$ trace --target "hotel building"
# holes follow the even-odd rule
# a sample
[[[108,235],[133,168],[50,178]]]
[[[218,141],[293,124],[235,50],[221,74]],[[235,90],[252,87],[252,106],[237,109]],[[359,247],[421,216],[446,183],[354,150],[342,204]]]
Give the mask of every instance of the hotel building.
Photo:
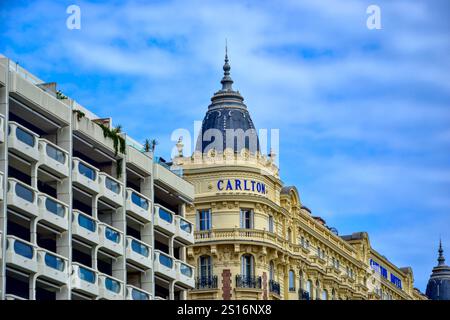
[[[283,185],[273,152],[266,156],[261,153],[257,134],[243,98],[238,91],[233,90],[229,63],[226,55],[221,89],[213,95],[202,125],[202,129],[194,154],[187,156],[182,155],[183,143],[178,141],[178,156],[173,159],[172,167],[183,170],[184,177],[194,185],[195,191],[194,205],[186,207],[186,216],[195,226],[195,244],[188,247],[187,254],[188,262],[196,267],[196,279],[195,288],[189,291],[189,299],[282,299],[297,300],[324,299],[369,299],[373,300],[402,299],[427,299],[415,287],[412,268],[399,268],[372,247],[367,233],[361,232],[341,236],[321,218],[314,215],[304,204],[296,187]],[[240,131],[246,133],[243,138],[238,136],[229,138],[228,133]]]
[[[186,246],[194,243],[193,225],[185,218],[186,207],[193,205],[194,187],[174,172],[159,158],[153,157],[153,153],[113,126],[111,119],[101,119],[75,101],[56,91],[56,83],[46,83],[3,56],[0,58],[0,299],[120,299],[139,300],[162,299],[186,299],[188,289],[195,287],[194,268],[186,262]]]

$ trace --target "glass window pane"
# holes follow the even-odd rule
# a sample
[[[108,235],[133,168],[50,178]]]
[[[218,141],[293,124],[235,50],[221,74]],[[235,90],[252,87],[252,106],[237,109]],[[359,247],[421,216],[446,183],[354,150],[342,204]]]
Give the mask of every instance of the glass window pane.
[[[15,192],[17,196],[29,202],[33,202],[34,198],[34,193],[31,189],[24,186],[18,183],[16,183],[15,188]]]
[[[60,150],[49,144],[47,144],[46,147],[46,152],[49,157],[53,159],[62,164],[66,163],[65,162],[66,157],[65,153]]]
[[[16,135],[18,139],[19,140],[24,143],[32,147],[34,147],[35,143],[35,138],[33,135],[18,127],[16,129]]]

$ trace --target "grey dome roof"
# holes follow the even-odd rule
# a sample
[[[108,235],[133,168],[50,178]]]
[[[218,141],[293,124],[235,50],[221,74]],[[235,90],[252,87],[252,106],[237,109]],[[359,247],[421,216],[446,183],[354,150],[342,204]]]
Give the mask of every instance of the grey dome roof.
[[[197,141],[196,150],[205,153],[212,149],[221,152],[228,148],[233,149],[235,153],[240,151],[244,148],[248,149],[251,153],[255,153],[259,152],[259,142],[258,135],[246,106],[243,101],[245,100],[238,91],[234,91],[232,87],[233,81],[230,76],[230,66],[227,53],[226,51],[225,58],[225,63],[223,67],[224,75],[221,81],[222,88],[214,94],[202,123],[202,128]]]
[[[438,265],[433,268],[426,290],[426,294],[429,299],[436,300],[450,300],[450,267],[445,264],[445,259],[443,254],[442,243],[440,242],[439,250]]]

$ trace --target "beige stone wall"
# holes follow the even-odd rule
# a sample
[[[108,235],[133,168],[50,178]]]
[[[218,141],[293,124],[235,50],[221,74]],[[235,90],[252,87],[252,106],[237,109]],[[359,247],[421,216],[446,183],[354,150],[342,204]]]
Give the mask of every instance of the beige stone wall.
[[[183,168],[185,178],[195,186],[195,204],[186,208],[186,217],[195,225],[197,211],[201,209],[210,209],[212,214],[212,229],[208,231],[196,231],[196,242],[187,251],[188,262],[199,269],[198,260],[201,255],[208,255],[212,257],[213,274],[217,277],[217,288],[190,290],[189,299],[223,299],[224,295],[232,299],[299,299],[299,289],[306,290],[308,280],[311,284],[311,299],[321,299],[325,290],[327,299],[379,299],[383,298],[376,289],[381,288],[383,293],[390,299],[411,299],[420,297],[412,291],[413,278],[411,274],[404,274],[399,268],[387,261],[381,260],[389,269],[401,279],[404,286],[402,291],[385,279],[379,279],[369,265],[369,260],[376,252],[371,249],[368,237],[346,241],[332,233],[328,228],[312,217],[308,210],[302,207],[301,200],[295,189],[281,195],[282,183],[278,175],[278,169],[265,159],[256,157],[243,159],[238,155],[226,163],[218,154],[215,160],[203,159],[197,154],[190,158],[177,158],[173,160],[176,165]],[[254,258],[254,275],[261,278],[261,288],[238,288],[235,277],[241,274],[241,258],[243,254],[251,254]],[[241,208],[252,209],[254,213],[254,225],[252,229],[240,229],[240,212]],[[264,184],[266,192],[262,193],[254,190],[238,190],[234,180],[259,182]],[[279,284],[280,294],[270,292],[269,284],[270,262],[275,266],[273,280]],[[289,290],[289,270],[294,272],[294,291]],[[224,274],[226,279],[230,279],[230,290],[223,287]],[[273,217],[273,232],[269,232],[269,216]],[[228,191],[224,186],[229,179],[233,185]],[[219,186],[217,181],[224,181]],[[384,257],[377,255],[378,260]]]

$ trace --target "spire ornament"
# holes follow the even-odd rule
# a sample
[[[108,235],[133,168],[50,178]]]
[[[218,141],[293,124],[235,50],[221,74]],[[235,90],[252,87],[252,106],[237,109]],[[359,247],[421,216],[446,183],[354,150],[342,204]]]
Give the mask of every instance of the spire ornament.
[[[222,87],[222,91],[232,91],[232,87],[233,81],[230,76],[230,70],[231,68],[229,62],[227,48],[227,43],[226,42],[225,51],[225,62],[223,67],[224,73],[224,75],[221,81]]]
[[[445,258],[443,254],[442,242],[440,238],[439,250],[438,251],[439,255],[438,260],[438,266],[446,265],[445,264]]]

